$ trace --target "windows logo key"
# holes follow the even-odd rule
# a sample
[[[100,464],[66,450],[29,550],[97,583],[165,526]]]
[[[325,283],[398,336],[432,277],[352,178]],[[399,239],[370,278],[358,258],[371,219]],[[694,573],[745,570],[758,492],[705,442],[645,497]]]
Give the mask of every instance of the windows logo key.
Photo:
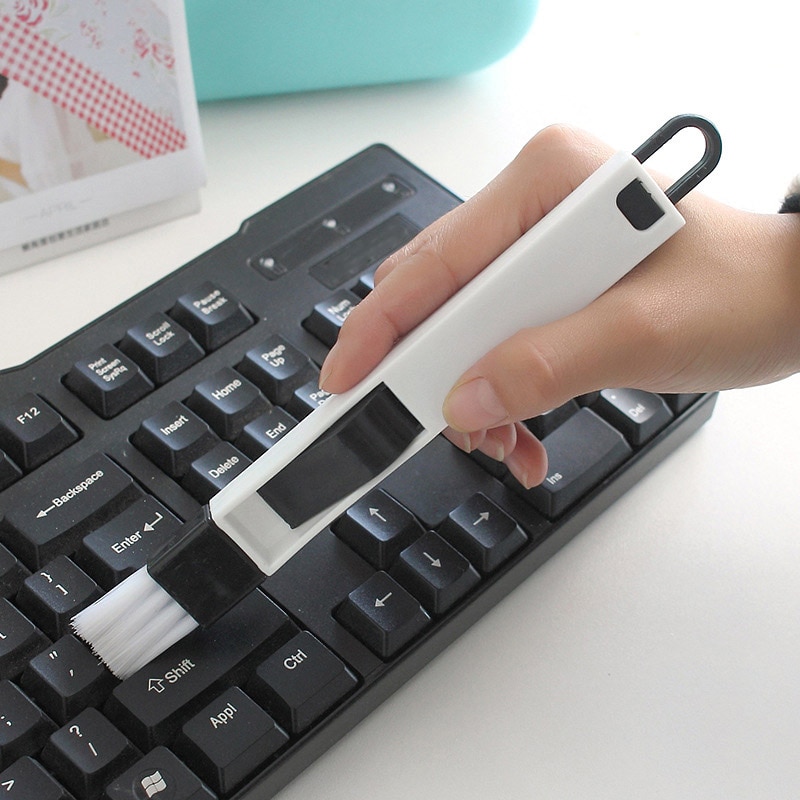
[[[147,798],[151,798],[163,792],[167,789],[167,785],[166,781],[158,770],[149,775],[144,777],[141,781],[141,786],[145,793]]]

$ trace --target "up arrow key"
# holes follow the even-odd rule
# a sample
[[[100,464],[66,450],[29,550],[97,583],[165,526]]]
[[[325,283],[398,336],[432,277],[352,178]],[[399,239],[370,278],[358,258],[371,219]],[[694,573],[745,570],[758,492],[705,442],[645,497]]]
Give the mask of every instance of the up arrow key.
[[[8,792],[10,792],[13,787],[15,783],[15,780],[11,779],[6,781],[5,781],[0,784]]]
[[[401,552],[418,538],[425,531],[412,513],[380,488],[372,490],[351,506],[339,520],[334,524],[333,529],[337,536],[377,569],[388,569]]]

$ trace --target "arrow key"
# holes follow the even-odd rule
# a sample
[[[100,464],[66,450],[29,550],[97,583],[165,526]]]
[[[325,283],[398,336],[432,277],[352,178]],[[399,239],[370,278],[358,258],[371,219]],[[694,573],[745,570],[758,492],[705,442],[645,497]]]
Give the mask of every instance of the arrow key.
[[[336,612],[337,619],[382,658],[387,659],[407,644],[430,623],[430,617],[415,598],[385,572],[376,572],[360,586],[351,592]]]
[[[350,507],[335,524],[334,531],[339,537],[375,567],[379,569],[386,569],[402,550],[409,545],[425,531],[421,525],[411,513],[381,489],[373,489]]]
[[[403,551],[391,571],[391,575],[407,588],[437,615],[443,613],[462,597],[480,581],[480,576],[467,559],[434,532],[427,532],[418,540]]]
[[[491,572],[527,542],[527,536],[514,520],[484,494],[479,492],[452,511],[439,529],[441,536],[469,558],[483,574]]]

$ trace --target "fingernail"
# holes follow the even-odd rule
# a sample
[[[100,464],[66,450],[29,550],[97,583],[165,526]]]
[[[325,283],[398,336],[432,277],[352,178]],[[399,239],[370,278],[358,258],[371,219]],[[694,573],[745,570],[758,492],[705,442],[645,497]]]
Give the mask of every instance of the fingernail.
[[[475,449],[471,434],[469,433],[458,431],[448,427],[443,432],[444,436],[453,444],[465,452],[470,453]]]
[[[505,458],[505,449],[501,443],[495,442],[488,442],[481,448],[481,452],[493,459],[499,462],[503,462]]]
[[[458,386],[450,392],[444,403],[444,415],[450,425],[460,430],[472,431],[490,428],[508,420],[508,413],[501,402],[488,380],[484,378],[477,378]]]
[[[505,455],[505,448],[503,442],[488,434],[487,435],[484,441],[478,449],[487,456],[495,460],[500,462],[504,461]]]
[[[333,371],[331,363],[333,355],[337,346],[335,344],[323,362],[320,371],[319,379],[318,383],[320,388],[324,389],[325,385]]]
[[[515,458],[515,453],[511,452],[505,459],[505,463],[511,473],[522,486],[526,489],[531,489],[534,484],[531,480],[529,471],[526,464],[523,459]]]

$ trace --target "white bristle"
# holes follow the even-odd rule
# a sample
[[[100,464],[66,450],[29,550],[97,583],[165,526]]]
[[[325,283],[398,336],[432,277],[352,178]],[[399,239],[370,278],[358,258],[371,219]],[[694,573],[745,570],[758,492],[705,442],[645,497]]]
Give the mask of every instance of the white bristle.
[[[71,625],[76,634],[83,639],[116,676],[122,679],[127,678],[197,627],[197,623],[149,574],[144,566],[73,618]]]

